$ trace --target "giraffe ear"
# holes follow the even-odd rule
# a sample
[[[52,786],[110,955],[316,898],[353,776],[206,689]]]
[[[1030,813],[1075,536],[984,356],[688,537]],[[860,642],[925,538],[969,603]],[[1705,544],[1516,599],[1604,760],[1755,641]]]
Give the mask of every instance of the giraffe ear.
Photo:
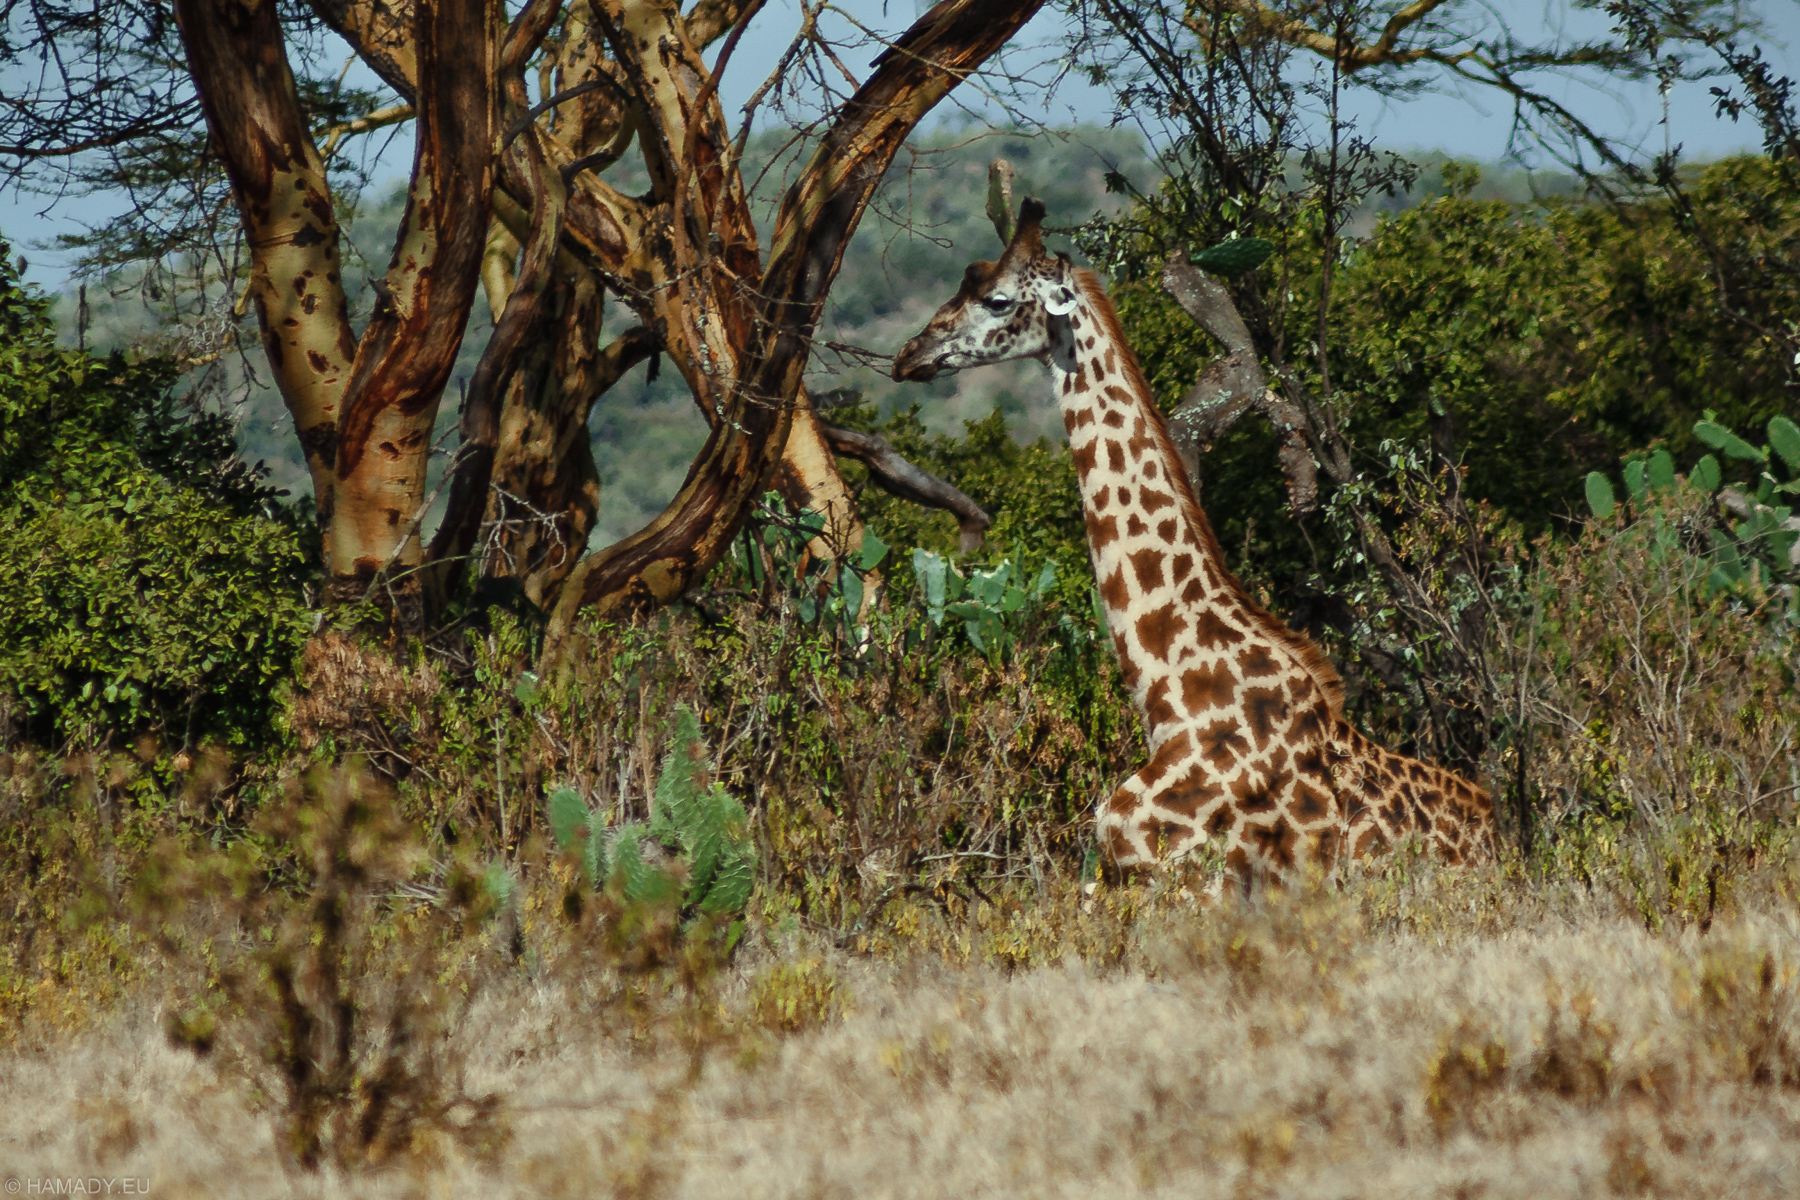
[[[1046,311],[1053,316],[1066,316],[1076,308],[1077,296],[1067,282],[1054,283],[1044,301]]]

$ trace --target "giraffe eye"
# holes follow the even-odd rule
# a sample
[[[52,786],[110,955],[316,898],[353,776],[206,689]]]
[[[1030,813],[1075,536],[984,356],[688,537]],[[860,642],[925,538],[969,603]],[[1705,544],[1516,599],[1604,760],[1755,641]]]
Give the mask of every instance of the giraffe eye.
[[[996,294],[982,299],[983,304],[990,312],[1002,313],[1010,309],[1014,302],[1012,298],[1003,294]]]

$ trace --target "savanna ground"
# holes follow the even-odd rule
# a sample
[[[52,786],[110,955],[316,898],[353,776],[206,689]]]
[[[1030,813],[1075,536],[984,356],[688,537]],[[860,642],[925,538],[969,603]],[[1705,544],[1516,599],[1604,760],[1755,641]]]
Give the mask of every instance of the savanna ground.
[[[357,1170],[284,1168],[287,1113],[265,1074],[226,1059],[228,1046],[200,1058],[165,1037],[163,990],[146,978],[67,1034],[41,1023],[22,1031],[0,1061],[0,1142],[10,1177],[142,1177],[154,1195],[882,1196],[1029,1195],[1564,1196],[1787,1196],[1800,1186],[1800,978],[1792,860],[1747,873],[1726,917],[1647,928],[1614,880],[1544,885],[1495,867],[1449,872],[1407,863],[1335,891],[1203,904],[1169,882],[1131,893],[1049,884],[948,912],[910,905],[895,920],[917,939],[883,954],[847,954],[794,929],[758,928],[729,966],[623,989],[616,968],[552,935],[541,904],[526,904],[525,956],[508,964],[491,945],[473,950],[460,986],[481,985],[442,1035],[440,1096],[460,1098]]]

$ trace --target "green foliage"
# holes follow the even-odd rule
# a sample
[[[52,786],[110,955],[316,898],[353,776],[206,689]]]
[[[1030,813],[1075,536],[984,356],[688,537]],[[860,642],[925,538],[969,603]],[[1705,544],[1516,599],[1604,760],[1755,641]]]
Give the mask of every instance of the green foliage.
[[[1676,474],[1670,457],[1662,453],[1626,465],[1627,496],[1568,542],[1546,539],[1539,544],[1522,603],[1507,616],[1515,646],[1508,675],[1519,690],[1515,725],[1527,733],[1511,745],[1511,773],[1530,793],[1516,797],[1561,827],[1554,838],[1567,848],[1588,836],[1578,825],[1593,818],[1635,829],[1668,831],[1677,818],[1720,825],[1705,837],[1726,844],[1745,836],[1736,824],[1753,819],[1790,819],[1800,731],[1792,698],[1796,652],[1791,568],[1775,564],[1768,539],[1746,521],[1735,522],[1717,495]]]
[[[1759,448],[1718,422],[1710,410],[1694,427],[1695,439],[1734,460],[1756,465],[1755,487],[1722,491],[1723,466],[1711,453],[1700,457],[1684,481],[1676,475],[1674,459],[1665,448],[1627,459],[1622,476],[1635,513],[1645,514],[1654,526],[1652,556],[1693,555],[1711,590],[1735,592],[1758,607],[1773,597],[1787,600],[1774,608],[1791,617],[1800,615],[1793,595],[1800,576],[1792,555],[1800,534],[1793,521],[1793,506],[1779,501],[1800,492],[1800,428],[1786,417],[1771,418],[1767,428],[1769,442]],[[1658,493],[1672,493],[1679,485],[1709,497],[1718,494],[1720,516],[1705,523],[1703,550],[1695,554],[1696,530],[1679,530],[1663,521],[1657,510]],[[1612,517],[1616,495],[1608,477],[1595,471],[1586,479],[1589,510],[1601,521]]]
[[[708,786],[706,747],[694,713],[684,705],[674,713],[671,748],[663,764],[650,823],[627,822],[608,832],[603,811],[589,810],[573,787],[555,790],[547,800],[548,821],[558,846],[578,855],[584,877],[592,887],[612,887],[626,902],[649,904],[679,903],[685,911],[719,917],[743,911],[755,883],[756,852],[748,832],[748,817],[741,803],[716,782]],[[679,855],[673,865],[667,867],[645,859],[642,844],[650,840]]]
[[[1190,257],[1192,264],[1205,271],[1222,276],[1238,275],[1253,270],[1264,262],[1275,251],[1275,244],[1263,238],[1247,237],[1228,240]]]
[[[912,556],[913,569],[925,602],[927,616],[934,630],[941,629],[946,616],[960,618],[971,645],[997,663],[1019,638],[1023,623],[1031,614],[1030,610],[1049,600],[1056,581],[1056,563],[1047,561],[1029,583],[1022,582],[1030,576],[1021,559],[1004,561],[990,571],[974,570],[965,578],[948,560],[927,550],[915,549]]]
[[[222,416],[186,412],[171,391],[175,368],[165,361],[98,357],[56,347],[47,303],[18,286],[8,267],[0,264],[0,612],[0,692],[41,736],[97,738],[159,727],[185,741],[206,735],[240,743],[252,740],[268,718],[271,690],[287,675],[309,623],[302,592],[308,569],[298,530],[254,472],[235,459],[230,425]]]
[[[730,545],[732,563],[749,586],[766,596],[778,589],[792,598],[798,616],[805,624],[839,628],[852,645],[858,640],[863,621],[868,578],[888,554],[888,547],[873,530],[866,530],[861,545],[852,553],[839,552],[835,561],[815,556],[809,548],[815,540],[828,535],[826,515],[809,511],[790,513],[779,494],[768,491]]]
[[[1532,532],[1565,522],[1591,471],[1607,472],[1635,448],[1662,442],[1679,457],[1704,446],[1696,425],[1710,409],[1727,428],[1759,427],[1791,410],[1781,346],[1718,302],[1710,260],[1692,243],[1682,219],[1657,200],[1618,204],[1480,199],[1475,170],[1445,163],[1446,190],[1422,203],[1378,217],[1367,238],[1347,244],[1337,264],[1327,326],[1334,410],[1357,446],[1428,443],[1434,422],[1448,416],[1470,501],[1487,501]],[[1165,411],[1178,404],[1219,349],[1154,283],[1155,268],[1170,246],[1205,244],[1220,220],[1207,206],[1151,197],[1087,245],[1117,271],[1113,291],[1125,328]],[[1277,440],[1264,424],[1248,416],[1215,442],[1205,458],[1205,503],[1216,530],[1242,573],[1284,590],[1300,586],[1318,567],[1318,557],[1290,513],[1275,458]],[[1311,347],[1318,335],[1319,249],[1304,220],[1260,230],[1277,248],[1267,263],[1230,283],[1243,314],[1308,387],[1320,390]],[[1767,258],[1800,228],[1800,201],[1775,185],[1767,159],[1743,157],[1692,171],[1695,213],[1732,257]],[[1800,323],[1800,290],[1755,296],[1764,326]]]
[[[998,409],[982,420],[965,422],[962,436],[928,433],[921,418],[918,404],[885,421],[877,421],[868,408],[834,414],[843,424],[878,432],[907,460],[960,488],[994,518],[980,549],[968,557],[969,564],[996,566],[1005,561],[1055,564],[1057,601],[1071,611],[1087,611],[1091,572],[1076,476],[1066,445],[1043,439],[1021,446],[1009,432],[1006,414]],[[858,507],[866,522],[898,551],[887,568],[891,588],[903,594],[913,586],[911,550],[923,549],[945,558],[959,553],[960,530],[952,514],[922,507],[865,486]],[[846,479],[858,485],[867,478],[859,463],[844,463]]]

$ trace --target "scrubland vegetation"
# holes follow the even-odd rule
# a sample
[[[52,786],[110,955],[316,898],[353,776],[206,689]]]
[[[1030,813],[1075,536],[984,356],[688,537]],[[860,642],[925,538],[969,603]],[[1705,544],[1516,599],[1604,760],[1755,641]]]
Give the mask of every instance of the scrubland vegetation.
[[[382,645],[330,632],[312,638],[259,753],[166,742],[8,749],[7,928],[0,1140],[18,1177],[83,1173],[152,1178],[154,1189],[245,1194],[842,1195],[1065,1194],[1104,1186],[1136,1195],[1786,1195],[1800,1170],[1800,942],[1792,635],[1776,596],[1713,586],[1706,495],[1676,479],[1512,565],[1518,602],[1495,634],[1530,748],[1507,744],[1488,773],[1508,822],[1499,862],[1451,872],[1409,851],[1300,891],[1240,897],[1199,861],[1125,889],[1094,880],[1088,805],[1139,751],[1136,724],[1103,644],[1047,590],[1017,604],[934,612],[923,586],[858,624],[832,596],[801,618],[777,537],[762,587],[733,567],[683,609],[635,625],[595,626],[561,673],[536,673],[529,626],[501,614],[432,655],[398,660]],[[708,912],[695,886],[696,839],[673,829],[679,806],[721,791],[747,807],[718,834],[755,865],[756,887],[742,911]]]
[[[830,466],[856,535],[770,490],[715,511],[727,549],[670,603],[588,607],[559,639],[546,595],[528,596],[509,547],[542,550],[494,507],[463,570],[401,615],[386,564],[330,601],[306,463],[266,389],[221,348],[256,337],[218,221],[231,191],[199,118],[183,110],[161,158],[120,158],[172,188],[84,246],[123,301],[62,322],[0,255],[0,1174],[21,1181],[144,1178],[153,1194],[616,1196],[1788,1196],[1800,1194],[1800,408],[1800,141],[1786,83],[1687,7],[1619,0],[1608,69],[1673,80],[1704,69],[1666,52],[1704,47],[1727,114],[1757,120],[1767,151],[1705,164],[1638,160],[1538,109],[1578,152],[1552,177],[1381,154],[1340,117],[1338,73],[1294,65],[1305,44],[1203,4],[1155,24],[1095,0],[1072,58],[1132,112],[1168,115],[1153,159],[1127,131],[939,128],[875,196],[815,340],[806,387],[832,423],[885,443],[992,517],[973,549],[959,518],[886,492],[860,459]],[[901,389],[880,363],[996,242],[978,200],[996,152],[1051,206],[1055,241],[1104,274],[1162,408],[1202,422],[1199,491],[1232,565],[1258,599],[1318,639],[1344,674],[1351,717],[1385,744],[1457,767],[1490,789],[1500,824],[1494,860],[1450,871],[1415,847],[1245,896],[1202,854],[1133,884],[1108,883],[1091,833],[1092,805],[1142,760],[1142,734],[1099,620],[1071,465],[1033,363]],[[630,343],[649,301],[569,287],[562,337],[637,354],[578,410],[553,465],[593,512],[596,547],[633,533],[697,475],[707,424],[672,349]],[[1255,351],[1259,408],[1204,394],[1226,342],[1159,282],[1168,256],[1238,242],[1244,268],[1218,284]],[[337,160],[347,296],[361,325],[378,300],[361,255],[401,225],[401,201],[361,205]],[[633,195],[669,183],[595,115],[590,166]],[[346,121],[390,98],[308,80],[307,112]],[[778,129],[742,143],[773,181],[812,147]],[[496,327],[476,308],[453,378],[469,379]],[[525,260],[496,223],[492,301]],[[462,461],[446,405],[429,482]],[[1361,30],[1389,9],[1294,5]],[[177,191],[193,200],[174,241],[149,238]],[[768,226],[775,182],[745,201]],[[600,45],[571,17],[563,46]],[[180,42],[152,21],[144,45]]]

